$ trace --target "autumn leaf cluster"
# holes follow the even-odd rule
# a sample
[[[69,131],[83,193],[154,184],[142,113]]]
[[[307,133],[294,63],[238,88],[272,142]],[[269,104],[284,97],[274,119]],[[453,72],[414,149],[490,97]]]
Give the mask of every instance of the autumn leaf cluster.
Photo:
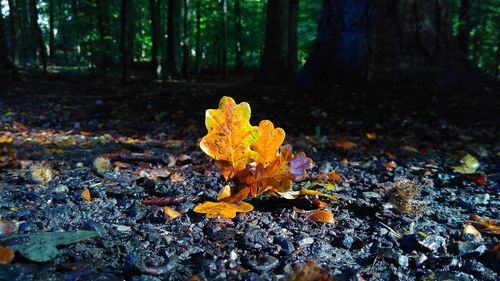
[[[283,129],[274,127],[273,123],[268,120],[261,121],[257,127],[250,124],[251,110],[249,104],[245,102],[238,104],[230,97],[222,97],[218,109],[210,109],[206,111],[205,122],[208,133],[201,139],[200,146],[202,151],[212,158],[226,180],[233,180],[241,184],[225,192],[228,194],[218,197],[219,203],[227,203],[235,205],[235,209],[241,209],[238,204],[246,198],[256,196],[264,193],[277,194],[291,190],[293,181],[300,181],[306,177],[306,170],[312,167],[312,160],[303,153],[293,154],[291,146],[287,145],[282,146],[285,139],[285,133]],[[213,216],[213,201],[211,205],[200,205],[195,208],[196,212],[209,213]],[[247,206],[244,210],[250,210]]]

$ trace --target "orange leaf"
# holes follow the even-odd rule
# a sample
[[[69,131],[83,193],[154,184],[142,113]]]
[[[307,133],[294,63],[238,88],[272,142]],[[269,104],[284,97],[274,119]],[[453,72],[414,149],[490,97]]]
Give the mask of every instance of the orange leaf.
[[[311,220],[317,222],[329,223],[334,224],[335,222],[335,220],[333,216],[329,211],[325,210],[317,210],[310,213],[306,216],[306,219]]]
[[[225,185],[217,197],[218,202],[219,201],[223,199],[231,196],[231,186],[229,185]]]
[[[355,143],[348,141],[334,141],[335,147],[342,149],[349,150],[356,148],[357,145]]]
[[[14,258],[14,251],[11,249],[0,245],[0,264],[10,264]]]
[[[81,194],[81,197],[85,200],[89,202],[91,201],[91,197],[89,189],[85,187]]]
[[[377,138],[377,134],[373,133],[366,133],[366,137],[369,139],[375,139]]]
[[[253,206],[245,202],[242,202],[238,204],[229,203],[221,202],[210,202],[208,201],[194,207],[194,211],[198,213],[205,213],[207,218],[221,217],[228,218],[232,218],[236,217],[236,213],[239,212],[245,213],[253,210]]]
[[[181,216],[181,213],[167,206],[164,206],[163,209],[164,213],[167,215],[168,219],[167,221],[173,220]]]
[[[279,128],[275,128],[272,122],[268,120],[264,120],[259,123],[260,136],[257,141],[250,147],[259,154],[257,162],[262,164],[265,168],[267,166],[277,157],[279,148],[283,142],[285,138],[285,133],[283,129]]]
[[[472,220],[466,220],[466,223],[474,225],[483,233],[492,234],[496,234],[496,235],[500,234],[500,223],[496,221],[483,218],[476,214],[472,214]]]
[[[248,197],[250,191],[250,187],[246,187],[239,190],[236,194],[220,199],[220,201],[221,201],[229,203],[236,203],[240,202],[246,198]]]
[[[315,207],[320,208],[325,208],[329,206],[328,203],[325,202],[318,199],[313,199],[312,201]]]
[[[205,122],[208,132],[208,134],[202,138],[200,145],[201,149],[208,155],[218,161],[222,161],[225,167],[222,171],[223,176],[227,179],[231,178],[238,172],[246,168],[247,164],[257,159],[259,155],[249,147],[256,142],[260,135],[258,127],[251,126],[250,123],[251,110],[249,104],[244,102],[237,105],[233,99],[229,97],[223,97],[220,102],[218,109],[210,109],[206,111]]]

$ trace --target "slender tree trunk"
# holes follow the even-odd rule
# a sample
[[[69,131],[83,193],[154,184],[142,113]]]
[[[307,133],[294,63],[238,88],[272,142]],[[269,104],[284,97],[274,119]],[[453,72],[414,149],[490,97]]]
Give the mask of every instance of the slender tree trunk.
[[[111,49],[109,37],[110,37],[109,23],[108,14],[108,2],[105,0],[96,0],[97,14],[98,19],[99,39],[101,58],[101,74],[104,79],[107,75],[107,69],[110,65],[112,61],[111,54]]]
[[[158,10],[158,0],[150,0],[149,2],[150,6],[151,26],[152,49],[151,50],[151,63],[152,71],[154,79],[158,79],[158,55],[159,33],[159,26],[158,19],[159,21],[158,15],[159,11]]]
[[[500,71],[499,67],[500,69],[500,24],[498,30],[497,48],[496,53],[496,59],[495,72],[495,77],[498,78],[499,78]]]
[[[79,7],[80,7],[76,0],[71,0],[71,10],[74,21],[75,19],[76,31],[76,37],[77,35],[76,42],[76,57],[78,69],[78,71],[80,71],[81,61],[81,45],[80,26],[80,22],[79,17],[80,19],[79,12]]]
[[[10,0],[8,1],[9,7],[9,16],[10,22],[9,20],[10,34],[10,40],[12,57],[13,69],[13,75],[15,76],[17,72],[17,69],[19,65],[19,51],[18,44],[17,21],[17,8],[16,4],[14,0]]]
[[[482,0],[477,0],[476,6],[475,19],[475,29],[474,36],[473,57],[473,61],[477,66],[479,62],[479,55],[481,47],[480,44],[480,38],[482,31],[483,26],[482,7]]]
[[[69,43],[67,39],[68,39],[67,33],[68,29],[66,28],[68,23],[67,21],[65,7],[63,1],[59,0],[58,3],[59,18],[58,19],[58,27],[61,40],[60,45],[63,52],[64,58],[64,64],[67,65],[69,64],[68,49]],[[55,48],[54,51],[56,51]]]
[[[6,34],[5,25],[2,13],[0,11],[0,66],[4,69],[11,69],[12,67],[12,63],[10,60],[8,55],[7,42]]]
[[[179,51],[180,48],[179,43],[179,30],[180,8],[181,8],[179,0],[169,0],[168,4],[168,13],[167,32],[168,36],[167,49],[167,70],[168,76],[173,77],[178,77],[179,73],[179,67],[178,63]]]
[[[135,4],[134,6],[132,1],[130,5],[130,10],[128,13],[128,18],[127,25],[128,29],[127,40],[127,47],[128,53],[129,65],[133,63],[134,62],[135,54],[134,50],[135,38],[136,25],[134,24],[136,23],[134,19],[135,13],[134,13],[136,5]]]
[[[288,49],[288,67],[292,80],[296,76],[298,68],[298,20],[299,0],[290,0],[289,9],[289,26]]]
[[[243,67],[243,61],[242,40],[242,36],[241,15],[241,0],[235,0],[234,3],[235,28],[235,40],[236,38],[235,47],[235,53],[236,69],[237,71],[241,71]]]
[[[182,74],[183,78],[188,78],[189,74],[190,56],[190,17],[189,4],[189,0],[184,0],[183,3],[184,4],[183,11],[183,55]]]
[[[471,30],[472,26],[471,23],[470,10],[470,0],[461,0],[460,12],[459,19],[459,28],[457,36],[458,46],[463,53],[467,54],[469,49],[470,35]]]
[[[260,72],[257,79],[266,82],[284,82],[288,81],[290,76],[289,72],[288,63],[289,27],[289,0],[276,0],[272,1],[268,1],[267,6],[264,50],[261,63]]]
[[[35,33],[35,37],[36,43],[39,53],[40,62],[41,62],[43,70],[43,73],[46,74],[47,70],[47,56],[45,47],[42,34],[42,31],[39,24],[38,23],[38,14],[37,1],[35,0],[30,0],[30,12],[32,27]]]
[[[94,76],[94,70],[96,65],[94,41],[93,41],[92,37],[89,37],[88,47],[90,56],[89,60],[90,62],[90,70],[91,76]],[[90,6],[87,12],[88,18],[88,28],[89,32],[94,32],[93,21],[92,13],[93,15],[94,11],[93,10]]]
[[[199,74],[201,69],[201,0],[197,0],[196,3],[196,49],[195,66],[195,70],[196,74]]]
[[[54,58],[55,52],[55,44],[54,21],[54,0],[49,0],[49,48],[49,56],[51,60]],[[63,11],[59,11],[60,13]]]
[[[221,73],[223,78],[226,79],[228,75],[228,65],[227,61],[228,57],[228,48],[227,39],[228,35],[227,22],[227,0],[220,0],[220,5],[222,17],[221,22],[221,42],[222,46],[221,51]]]
[[[127,45],[128,40],[127,35],[128,37],[128,31],[127,26],[130,8],[131,0],[122,0],[121,13],[120,23],[121,27],[121,34],[120,39],[121,49],[122,61],[121,59],[122,67],[122,83],[128,83],[128,70],[129,56],[128,43]]]

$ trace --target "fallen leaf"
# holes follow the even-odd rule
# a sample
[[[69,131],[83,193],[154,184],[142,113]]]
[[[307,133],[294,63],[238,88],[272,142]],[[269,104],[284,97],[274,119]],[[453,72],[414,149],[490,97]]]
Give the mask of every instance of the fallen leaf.
[[[397,166],[396,162],[392,161],[388,161],[390,162],[386,162],[384,165],[388,170],[392,170],[396,168]]]
[[[300,191],[300,195],[306,195],[315,196],[319,196],[328,198],[332,200],[337,200],[341,197],[338,196],[326,194],[315,190],[305,189],[301,189]]]
[[[333,215],[330,212],[326,210],[317,210],[310,212],[306,217],[306,219],[311,220],[317,222],[329,223],[334,224],[335,222]]]
[[[329,207],[328,203],[325,202],[318,199],[313,199],[312,201],[314,206],[317,208],[325,208]]]
[[[336,148],[347,150],[351,150],[357,147],[358,146],[354,143],[349,141],[335,141],[334,144]]]
[[[500,222],[499,222],[492,220],[483,218],[476,214],[471,215],[471,220],[466,220],[466,223],[469,224],[474,225],[480,232],[488,234],[494,234],[499,235],[500,233]]]
[[[218,161],[220,165],[226,166],[222,173],[226,180],[231,178],[239,171],[245,169],[247,164],[258,158],[258,153],[254,151],[249,147],[256,142],[260,135],[259,128],[250,125],[251,110],[249,104],[244,102],[237,105],[232,98],[226,96],[221,99],[218,109],[210,109],[206,111],[205,122],[208,134],[202,138],[200,145],[201,149],[208,155]]]
[[[244,202],[237,204],[222,202],[210,202],[208,201],[198,205],[194,209],[195,212],[200,213],[205,213],[207,218],[221,217],[228,218],[235,218],[237,212],[245,213],[253,210],[253,206],[251,204]]]
[[[217,197],[217,201],[219,201],[230,196],[231,196],[231,186],[229,185],[225,185],[222,189]]]
[[[479,167],[479,162],[475,157],[470,154],[466,154],[463,158],[460,159],[460,164],[455,166],[450,167],[454,170],[454,171],[463,174],[471,174],[476,172],[476,171]]]
[[[181,213],[167,206],[164,206],[163,209],[164,212],[167,216],[168,217],[167,222],[175,219],[181,216]]]
[[[478,185],[485,185],[487,181],[487,177],[486,174],[480,173],[476,174],[469,175],[468,179],[473,182],[477,184]]]
[[[14,258],[14,251],[11,249],[0,245],[0,264],[6,265],[4,264],[10,264]]]
[[[85,187],[81,194],[81,197],[88,202],[92,201],[91,200],[90,190],[89,189]]]
[[[474,236],[480,240],[482,240],[482,236],[481,234],[474,226],[470,225],[466,225],[463,230],[463,234],[470,234]]]
[[[323,269],[317,265],[310,261],[308,261],[301,267],[296,267],[293,272],[286,280],[291,281],[331,281],[338,280],[329,276],[328,270]]]
[[[369,139],[375,139],[377,138],[377,134],[373,133],[366,133],[366,137]]]
[[[116,161],[112,163],[115,165],[115,169],[120,170],[118,169],[123,169],[128,167],[128,165],[124,163],[119,161]]]
[[[170,178],[173,182],[178,183],[182,183],[184,179],[183,178],[182,176],[176,173],[174,173],[170,175]]]
[[[260,136],[257,140],[251,147],[251,148],[258,153],[257,163],[261,163],[265,167],[271,164],[272,161],[277,157],[279,148],[283,142],[285,138],[285,133],[283,129],[279,128],[275,128],[272,122],[268,120],[264,120],[259,123]]]

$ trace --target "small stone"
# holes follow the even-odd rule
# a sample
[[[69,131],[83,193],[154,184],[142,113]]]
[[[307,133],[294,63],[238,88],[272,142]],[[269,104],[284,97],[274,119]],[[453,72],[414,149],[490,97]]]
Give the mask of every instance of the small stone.
[[[417,238],[418,243],[433,252],[437,252],[439,249],[443,249],[446,245],[446,239],[440,236],[436,235],[429,235],[426,237],[422,237],[420,234]]]
[[[54,192],[57,194],[66,194],[68,191],[68,186],[61,184],[59,185],[58,185],[54,188]]]
[[[471,258],[475,258],[480,256],[481,255],[487,250],[486,246],[480,243],[468,242],[457,241],[452,245],[452,249],[454,250],[456,254],[467,257]]]
[[[341,244],[344,248],[349,249],[351,248],[354,241],[353,237],[349,235],[347,235],[341,240]]]
[[[263,272],[271,270],[276,267],[279,263],[278,259],[272,256],[266,254],[261,256],[257,259],[251,260],[248,262],[251,268],[257,271],[259,271]]]
[[[307,237],[299,241],[299,245],[302,249],[303,248],[306,246],[310,245],[314,243],[314,239],[310,237]]]
[[[124,225],[113,225],[117,231],[122,232],[130,232],[131,230],[132,229],[128,226]]]
[[[375,192],[363,192],[363,196],[367,198],[380,198],[381,196],[381,195]]]
[[[408,267],[409,263],[409,260],[407,256],[405,255],[400,255],[398,258],[398,264],[402,267]]]

